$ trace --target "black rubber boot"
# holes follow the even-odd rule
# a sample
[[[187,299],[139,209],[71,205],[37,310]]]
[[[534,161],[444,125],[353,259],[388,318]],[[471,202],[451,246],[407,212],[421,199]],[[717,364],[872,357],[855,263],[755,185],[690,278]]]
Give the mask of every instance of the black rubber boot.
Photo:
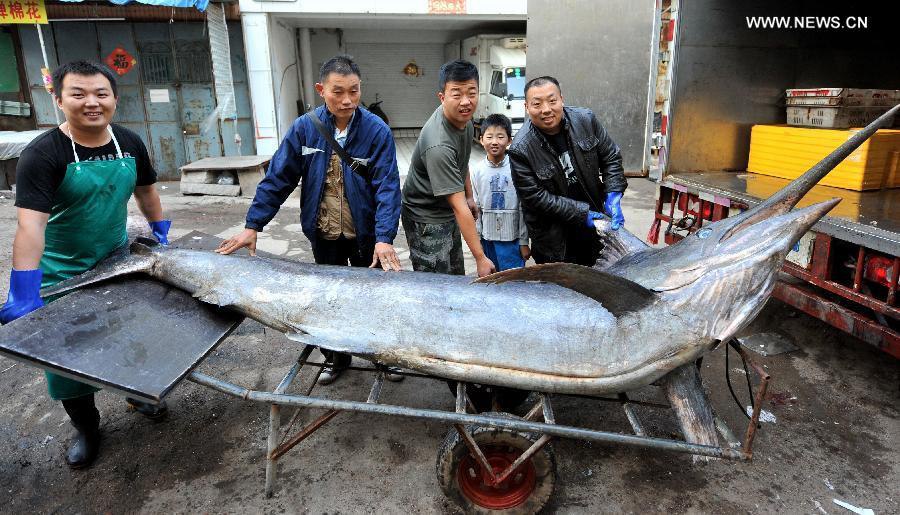
[[[63,406],[76,430],[76,433],[66,454],[66,462],[68,466],[74,469],[86,468],[92,464],[96,458],[99,451],[100,439],[99,421],[100,421],[99,413],[95,406],[94,394],[61,401]]]
[[[168,413],[167,405],[165,401],[155,404],[132,398],[126,398],[126,401],[129,407],[138,413],[153,421],[159,421],[166,417]]]

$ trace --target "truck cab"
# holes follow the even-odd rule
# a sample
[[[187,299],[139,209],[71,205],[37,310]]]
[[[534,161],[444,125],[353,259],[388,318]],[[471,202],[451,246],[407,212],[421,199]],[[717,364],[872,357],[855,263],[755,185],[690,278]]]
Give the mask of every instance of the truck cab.
[[[523,124],[525,115],[525,104],[524,87],[527,80],[525,74],[525,50],[509,49],[492,45],[490,51],[490,81],[485,77],[480,86],[479,106],[476,115],[476,120],[480,122],[488,115],[494,113],[504,114],[512,120],[513,136]]]

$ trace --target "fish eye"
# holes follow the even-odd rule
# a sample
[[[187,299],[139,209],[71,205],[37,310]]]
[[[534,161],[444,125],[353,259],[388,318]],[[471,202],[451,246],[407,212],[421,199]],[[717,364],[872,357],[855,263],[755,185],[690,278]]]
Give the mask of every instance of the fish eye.
[[[712,229],[708,228],[704,228],[696,232],[699,239],[707,239],[712,232]]]

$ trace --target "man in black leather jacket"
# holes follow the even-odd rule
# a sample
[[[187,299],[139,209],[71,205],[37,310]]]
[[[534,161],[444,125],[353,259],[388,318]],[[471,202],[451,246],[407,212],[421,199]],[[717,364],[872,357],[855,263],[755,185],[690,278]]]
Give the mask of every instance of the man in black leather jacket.
[[[558,81],[549,75],[530,80],[525,86],[526,106],[529,118],[516,135],[509,151],[512,176],[522,207],[532,246],[532,255],[537,263],[566,262],[592,266],[596,261],[602,247],[593,228],[593,220],[608,215],[616,229],[623,224],[620,201],[627,184],[624,174],[620,150],[589,109],[565,106]]]

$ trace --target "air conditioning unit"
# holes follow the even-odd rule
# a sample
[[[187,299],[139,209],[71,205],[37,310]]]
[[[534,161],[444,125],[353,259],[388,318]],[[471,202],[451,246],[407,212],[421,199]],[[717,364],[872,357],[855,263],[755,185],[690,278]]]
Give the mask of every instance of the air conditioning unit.
[[[502,43],[503,48],[510,49],[526,49],[526,37],[506,37],[508,38],[503,38]]]

